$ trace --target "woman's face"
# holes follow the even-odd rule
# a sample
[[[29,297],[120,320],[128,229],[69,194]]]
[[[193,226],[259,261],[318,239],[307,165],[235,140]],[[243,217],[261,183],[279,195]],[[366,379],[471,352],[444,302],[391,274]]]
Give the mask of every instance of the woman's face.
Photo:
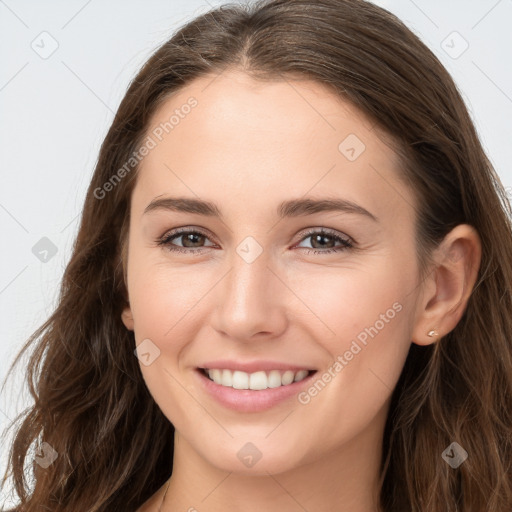
[[[129,236],[127,282],[130,305],[122,314],[126,327],[134,330],[142,374],[154,399],[185,442],[206,462],[224,470],[256,474],[277,473],[350,449],[356,439],[378,438],[382,433],[390,399],[411,345],[420,291],[414,239],[415,204],[411,192],[397,178],[397,158],[368,121],[316,82],[256,82],[242,73],[228,72],[198,79],[163,104],[152,118],[144,156],[132,197]],[[212,369],[213,382],[204,374],[203,369]]]

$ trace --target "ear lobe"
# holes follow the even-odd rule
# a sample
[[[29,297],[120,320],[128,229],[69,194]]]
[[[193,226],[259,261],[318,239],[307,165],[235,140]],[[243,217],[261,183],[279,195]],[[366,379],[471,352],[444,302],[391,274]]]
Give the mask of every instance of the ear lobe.
[[[127,329],[133,331],[134,329],[134,324],[133,315],[130,307],[128,305],[123,311],[121,315],[121,316],[123,323]]]
[[[481,260],[481,241],[477,232],[472,226],[466,224],[456,226],[445,238],[436,252],[435,259],[435,267],[428,279],[430,283],[424,283],[429,291],[424,297],[420,318],[415,326],[413,334],[413,342],[419,345],[428,345],[435,342],[455,328],[465,311],[476,281]],[[428,332],[437,331],[438,335],[429,336]]]

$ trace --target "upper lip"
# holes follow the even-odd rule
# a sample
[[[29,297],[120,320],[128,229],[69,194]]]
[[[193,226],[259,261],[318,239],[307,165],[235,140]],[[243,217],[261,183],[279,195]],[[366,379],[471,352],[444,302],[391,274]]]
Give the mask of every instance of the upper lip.
[[[259,371],[284,370],[290,370],[296,372],[303,370],[314,371],[314,369],[309,366],[299,365],[275,361],[262,360],[246,361],[247,362],[228,360],[217,360],[213,361],[209,361],[202,364],[199,368],[206,369],[228,369],[232,371],[242,371],[248,373],[253,373]]]

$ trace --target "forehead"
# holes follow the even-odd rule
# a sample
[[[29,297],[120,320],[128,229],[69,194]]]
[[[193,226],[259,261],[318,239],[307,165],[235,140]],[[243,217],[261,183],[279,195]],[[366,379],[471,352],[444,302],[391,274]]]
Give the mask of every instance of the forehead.
[[[398,158],[369,120],[353,106],[337,97],[330,89],[314,81],[257,81],[240,72],[225,72],[220,75],[206,76],[194,81],[162,103],[151,119],[147,134],[153,141],[152,148],[141,162],[136,193],[152,198],[165,193],[193,195],[223,202],[227,197],[265,207],[269,201],[277,203],[285,197],[295,197],[338,193],[342,196],[372,206],[377,215],[379,209],[407,209],[411,203],[403,200],[409,193],[397,178]]]

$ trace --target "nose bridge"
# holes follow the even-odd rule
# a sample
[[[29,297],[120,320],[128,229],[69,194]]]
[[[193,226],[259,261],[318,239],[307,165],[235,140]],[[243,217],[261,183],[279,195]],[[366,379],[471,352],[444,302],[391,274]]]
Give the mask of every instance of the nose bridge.
[[[254,254],[255,249],[250,247],[248,251],[244,253],[245,246],[240,244],[232,258],[232,269],[228,280],[230,281],[229,292],[240,300],[249,301],[258,301],[263,298],[259,295],[271,286],[269,282],[272,275],[268,268],[272,263],[266,250],[257,255]]]
[[[216,327],[233,337],[245,339],[259,332],[276,334],[284,325],[284,304],[281,299],[283,298],[283,285],[270,269],[272,265],[271,252],[266,250],[253,237],[247,237],[236,248],[230,258],[230,270],[224,280],[219,292]]]

